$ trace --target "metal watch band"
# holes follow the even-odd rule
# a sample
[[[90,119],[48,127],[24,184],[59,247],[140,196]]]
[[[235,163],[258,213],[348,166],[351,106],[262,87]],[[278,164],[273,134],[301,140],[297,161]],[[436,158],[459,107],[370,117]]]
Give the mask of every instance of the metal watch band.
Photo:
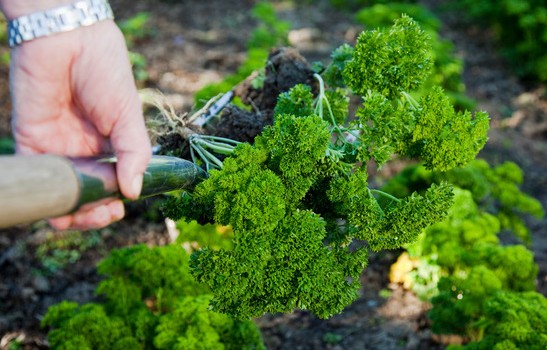
[[[107,0],[82,0],[75,3],[54,8],[41,12],[37,12],[33,13],[13,19],[8,22],[8,44],[12,48],[27,41],[57,33],[69,31],[84,26],[88,26],[100,21],[114,18],[112,10]]]

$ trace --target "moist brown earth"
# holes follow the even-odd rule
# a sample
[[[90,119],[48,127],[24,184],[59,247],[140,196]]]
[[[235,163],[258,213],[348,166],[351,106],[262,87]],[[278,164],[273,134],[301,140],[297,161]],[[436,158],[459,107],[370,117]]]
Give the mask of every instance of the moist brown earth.
[[[256,77],[252,75],[234,88],[234,95],[240,98],[244,104],[251,107],[250,111],[232,105],[222,111],[220,118],[216,118],[212,123],[207,124],[206,131],[212,135],[224,137],[244,142],[252,142],[265,126],[272,124],[273,110],[279,95],[297,84],[306,84],[313,87],[317,90],[311,67],[307,60],[303,57],[294,48],[279,48],[274,50],[269,54],[263,84],[259,87],[253,87],[252,81]]]
[[[77,255],[75,261],[57,270],[46,268],[40,257],[40,247],[52,237],[65,237],[70,234],[51,230],[44,222],[0,231],[0,349],[7,348],[10,342],[17,339],[23,349],[47,349],[46,330],[39,328],[39,321],[49,306],[62,300],[70,300],[83,303],[96,300],[93,291],[101,278],[94,267],[111,249],[141,243],[152,245],[166,245],[171,239],[165,224],[153,209],[156,201],[149,199],[128,205],[128,216],[122,221],[100,231],[83,233],[84,237],[95,238],[94,243]],[[132,49],[144,55],[148,62],[148,80],[142,85],[159,89],[180,114],[189,112],[193,105],[193,94],[202,87],[234,72],[244,59],[248,34],[257,24],[248,14],[255,2],[227,0],[165,2],[138,0],[110,0],[118,19],[130,18],[142,10],[150,13],[154,37],[136,42]],[[467,87],[467,95],[478,102],[478,108],[488,111],[493,120],[490,139],[480,156],[495,164],[508,160],[514,161],[526,172],[522,189],[537,198],[547,207],[547,104],[545,87],[530,85],[516,78],[496,51],[493,33],[467,22],[457,15],[437,10],[443,1],[429,0],[421,2],[440,15],[444,24],[441,35],[456,44],[456,54],[465,61],[464,81]],[[437,337],[431,333],[426,315],[429,306],[398,285],[389,283],[388,270],[400,252],[390,251],[372,255],[362,278],[362,287],[359,298],[342,313],[327,320],[320,320],[305,311],[282,315],[268,315],[256,320],[268,349],[379,349],[444,349],[447,343],[462,341],[456,337]],[[309,71],[301,76],[293,72],[307,72],[305,62],[321,61],[328,63],[330,52],[344,42],[352,43],[361,29],[352,19],[352,14],[334,10],[324,1],[315,1],[313,6],[289,6],[277,3],[281,17],[292,23],[291,44],[299,51],[291,51],[289,62],[301,62],[303,69],[290,70],[286,77],[306,82],[310,81]],[[228,122],[211,126],[215,134],[225,136],[239,135],[242,140],[250,140],[267,124],[271,122],[272,96],[286,88],[272,75],[272,88],[277,87],[276,92],[258,91],[240,87],[238,93],[260,107],[250,113],[231,107],[224,112]],[[535,258],[540,268],[537,284],[539,292],[547,296],[547,219],[537,221],[530,219]],[[10,106],[7,67],[0,65],[0,137],[9,135]]]

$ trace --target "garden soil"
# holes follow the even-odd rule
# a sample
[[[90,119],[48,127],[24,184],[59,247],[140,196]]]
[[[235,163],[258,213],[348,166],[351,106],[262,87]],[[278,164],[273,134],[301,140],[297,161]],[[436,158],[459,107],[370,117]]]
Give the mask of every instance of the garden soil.
[[[100,279],[95,268],[96,263],[112,249],[136,244],[161,245],[169,243],[172,238],[166,224],[153,209],[156,202],[150,199],[128,205],[126,219],[100,231],[83,233],[68,259],[69,264],[55,269],[40,259],[40,248],[55,238],[67,238],[71,233],[53,231],[43,222],[0,231],[0,349],[6,348],[16,339],[24,349],[47,349],[46,330],[39,328],[39,322],[49,306],[62,300],[71,300],[83,303],[96,300],[93,291]],[[140,86],[159,89],[180,115],[189,112],[194,104],[193,94],[206,84],[218,81],[235,70],[244,60],[248,35],[256,23],[249,14],[254,1],[184,1],[110,0],[119,20],[131,17],[141,11],[150,12],[154,37],[136,42],[133,50],[143,54],[148,62],[148,80]],[[456,54],[465,61],[464,79],[468,96],[476,100],[479,108],[488,111],[493,120],[490,139],[480,156],[495,164],[508,160],[514,161],[525,170],[523,190],[537,198],[547,207],[547,104],[545,88],[525,84],[514,76],[497,53],[492,33],[466,22],[458,15],[440,10],[443,1],[423,0],[424,4],[437,13],[443,20],[442,36],[453,41],[456,46]],[[372,255],[369,264],[362,277],[362,287],[359,298],[342,313],[327,320],[320,320],[305,311],[282,315],[268,315],[256,320],[268,349],[324,349],[349,350],[444,349],[447,344],[462,341],[457,337],[438,337],[431,333],[426,315],[429,306],[400,286],[389,282],[389,268],[400,252],[390,251]],[[316,1],[314,6],[291,7],[279,4],[280,17],[292,23],[291,43],[295,50],[288,55],[301,55],[306,62],[328,61],[330,52],[344,42],[353,43],[362,28],[352,21],[352,14],[332,10],[326,1]],[[223,136],[235,131],[241,137],[251,139],[271,116],[267,111],[270,104],[260,93],[247,88],[242,90],[263,108],[257,123],[257,114],[243,115],[235,107],[228,110],[232,124],[216,125],[215,130]],[[547,219],[536,221],[530,219],[535,257],[540,269],[537,284],[540,292],[547,296]],[[0,65],[0,137],[9,135],[9,121],[10,111],[7,67]],[[241,122],[252,119],[254,127],[246,129]]]

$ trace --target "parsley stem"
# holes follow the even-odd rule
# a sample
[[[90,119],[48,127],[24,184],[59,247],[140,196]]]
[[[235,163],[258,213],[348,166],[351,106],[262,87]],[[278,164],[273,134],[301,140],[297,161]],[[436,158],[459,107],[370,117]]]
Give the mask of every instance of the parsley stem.
[[[201,148],[201,150],[206,157],[206,159],[215,164],[216,167],[221,168],[222,168],[223,165],[221,161],[215,156],[204,148]]]
[[[235,148],[240,142],[222,137],[207,135],[194,134],[189,137],[190,148],[192,159],[196,163],[196,153],[206,165],[207,171],[211,168],[222,168],[222,163],[212,152],[219,154],[229,155],[232,154]]]
[[[201,139],[197,138],[194,142],[212,150],[218,153],[227,155],[232,153],[234,149],[234,147],[229,145],[223,144],[221,143],[208,141]]]
[[[207,140],[212,140],[230,144],[230,143],[236,145],[241,144],[241,142],[227,138],[211,135],[200,135],[200,138]]]
[[[409,102],[411,106],[414,110],[418,110],[420,107],[419,103],[414,99],[411,95],[404,91],[401,92],[404,98]]]
[[[391,200],[396,202],[399,203],[401,202],[401,200],[387,193],[380,190],[374,189],[369,189],[369,190],[371,193],[386,197],[387,198],[391,199]]]
[[[205,163],[207,171],[209,171],[211,166],[211,162],[208,160],[206,156],[203,152],[203,148],[197,145],[195,145],[191,144],[191,148],[192,154],[194,150],[199,156],[204,163]]]
[[[324,82],[322,78],[319,74],[316,73],[312,76],[318,81],[320,90],[317,98],[317,102],[316,106],[315,111],[322,119],[324,119],[323,112],[323,102],[326,105],[331,123],[336,133],[339,137],[341,139],[345,142],[345,138],[343,132],[338,125],[334,117],[331,106],[325,93],[325,89]]]
[[[193,151],[195,151],[204,162],[208,172],[211,167],[222,168],[222,163],[217,157],[207,150],[204,146],[206,146],[217,152],[222,154],[224,150],[219,147],[214,145],[210,145],[207,141],[200,139],[199,135],[194,136],[190,139],[191,155],[194,161],[195,155]]]

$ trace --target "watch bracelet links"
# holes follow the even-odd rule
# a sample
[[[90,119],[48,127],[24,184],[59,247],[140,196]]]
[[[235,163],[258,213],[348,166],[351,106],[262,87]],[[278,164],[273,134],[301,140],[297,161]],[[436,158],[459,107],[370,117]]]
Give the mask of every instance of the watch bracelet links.
[[[88,26],[100,21],[108,19],[115,19],[110,5],[107,0],[82,0],[77,2],[43,11],[31,13],[8,21],[8,43],[11,48],[20,45],[24,42],[58,33],[70,31],[83,26]]]

